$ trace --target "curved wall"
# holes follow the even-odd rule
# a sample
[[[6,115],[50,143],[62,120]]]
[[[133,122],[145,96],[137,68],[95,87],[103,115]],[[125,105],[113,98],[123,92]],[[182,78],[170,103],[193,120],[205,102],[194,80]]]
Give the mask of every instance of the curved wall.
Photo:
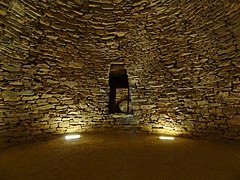
[[[0,4],[0,31],[1,35],[0,42],[0,141],[21,141],[30,140],[40,135],[90,131],[139,132],[197,136],[240,140],[240,60],[240,2],[232,0],[228,2],[221,0],[217,1],[157,0],[136,0],[132,1],[116,0],[91,0],[87,1],[77,0],[2,0]],[[128,73],[133,109],[133,114],[129,115],[118,114],[112,115],[108,114],[109,88],[108,81],[110,64],[114,62],[124,63]]]

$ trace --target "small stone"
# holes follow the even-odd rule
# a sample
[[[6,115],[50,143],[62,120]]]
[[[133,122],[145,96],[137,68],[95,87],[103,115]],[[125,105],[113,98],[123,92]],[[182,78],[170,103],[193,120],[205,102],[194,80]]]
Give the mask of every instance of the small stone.
[[[113,0],[113,3],[118,4],[124,1],[122,0]]]
[[[79,84],[75,81],[63,81],[65,82],[61,82],[60,85],[65,85],[71,87],[69,88],[73,88],[73,87],[78,85]]]
[[[16,102],[20,100],[20,97],[6,97],[5,96],[4,101],[7,101]]]
[[[156,105],[142,105],[141,104],[140,109],[145,110],[147,110],[152,109],[156,107]]]
[[[56,40],[60,37],[56,36],[46,35],[48,36],[45,36],[51,40]]]
[[[229,97],[229,92],[220,92],[219,95],[224,98],[227,97]]]
[[[124,37],[126,34],[126,32],[116,32],[116,35],[119,37]]]
[[[20,81],[16,81],[8,83],[11,85],[17,85],[15,86],[22,85],[24,84]]]
[[[65,127],[69,127],[69,122],[61,122],[63,123],[59,123],[59,127],[61,128]]]
[[[41,18],[39,22],[41,22],[39,23],[47,26],[50,26],[51,21],[47,18]]]
[[[1,93],[3,97],[3,98],[12,97],[19,97],[19,92],[9,91],[2,91],[2,93]]]
[[[83,64],[75,61],[70,61],[68,64],[68,66],[75,69],[76,68],[83,68]]]
[[[200,106],[205,106],[209,104],[208,101],[197,101],[197,104]]]
[[[3,64],[2,69],[3,69],[10,72],[19,72],[20,70],[20,66],[4,65]]]
[[[35,100],[39,98],[39,96],[26,96],[21,99],[24,100],[30,101]]]
[[[1,16],[5,16],[7,13],[7,12],[0,9],[0,14]]]
[[[47,99],[52,97],[54,95],[50,94],[42,94],[41,98],[45,98],[43,99],[47,98]]]
[[[38,110],[45,110],[49,109],[54,108],[54,105],[50,105],[52,104],[48,105],[37,107]]]
[[[26,96],[30,96],[34,95],[34,91],[32,90],[25,90],[23,91],[22,92],[21,90],[20,95]]]
[[[60,81],[56,81],[51,79],[47,79],[47,83],[52,84],[58,84],[59,82]]]

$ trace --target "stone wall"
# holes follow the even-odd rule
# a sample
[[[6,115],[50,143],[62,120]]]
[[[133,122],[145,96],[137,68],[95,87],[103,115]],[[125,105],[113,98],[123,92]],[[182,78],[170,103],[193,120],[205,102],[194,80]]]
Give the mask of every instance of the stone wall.
[[[34,139],[40,135],[92,131],[135,132],[196,136],[240,140],[240,52],[240,4],[238,0],[220,1],[203,0],[199,1],[189,0],[80,0],[2,0],[0,4],[0,106],[0,141],[22,141]],[[108,81],[110,64],[114,62],[124,63],[128,73],[131,99],[133,106],[133,114],[128,115],[120,114],[108,115],[109,88]]]

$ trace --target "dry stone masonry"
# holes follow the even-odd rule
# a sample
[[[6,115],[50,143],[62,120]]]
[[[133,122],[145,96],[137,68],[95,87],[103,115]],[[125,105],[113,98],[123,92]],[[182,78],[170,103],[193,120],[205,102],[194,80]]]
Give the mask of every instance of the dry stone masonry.
[[[196,136],[225,139],[240,140],[240,4],[239,0],[99,0],[0,0],[0,142],[8,141],[12,142],[31,140],[43,135],[98,131],[151,133]],[[123,63],[127,71],[129,80],[131,103],[133,107],[133,114],[108,114],[109,92],[109,70],[111,63]]]

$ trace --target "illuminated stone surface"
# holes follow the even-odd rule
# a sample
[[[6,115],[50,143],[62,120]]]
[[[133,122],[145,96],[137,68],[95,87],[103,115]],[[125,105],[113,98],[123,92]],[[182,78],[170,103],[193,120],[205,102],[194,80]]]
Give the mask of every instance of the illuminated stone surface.
[[[56,0],[1,0],[0,5],[1,25],[0,34],[0,141],[22,141],[34,139],[38,135],[88,131],[104,131],[157,133],[232,139],[240,140],[240,83],[239,79],[240,75],[240,3],[236,1],[208,1],[146,0],[129,1],[125,0]],[[109,90],[108,81],[110,64],[114,62],[124,62],[129,78],[131,99],[134,111],[132,116],[121,115],[117,117],[108,114],[108,98]]]

